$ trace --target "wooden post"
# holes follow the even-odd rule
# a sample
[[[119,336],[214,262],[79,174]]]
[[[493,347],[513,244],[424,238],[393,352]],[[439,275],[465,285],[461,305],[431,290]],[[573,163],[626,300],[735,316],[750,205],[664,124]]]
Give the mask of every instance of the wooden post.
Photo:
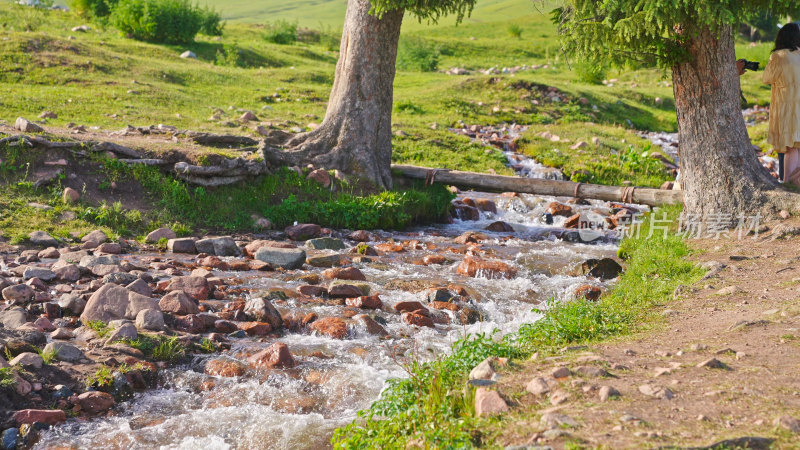
[[[678,190],[664,190],[648,188],[608,186],[561,181],[496,175],[440,169],[435,169],[406,165],[392,165],[393,173],[409,178],[426,180],[458,187],[478,189],[490,192],[513,192],[562,197],[576,197],[580,198],[622,202],[655,206],[678,204],[682,204],[683,198],[683,192]]]

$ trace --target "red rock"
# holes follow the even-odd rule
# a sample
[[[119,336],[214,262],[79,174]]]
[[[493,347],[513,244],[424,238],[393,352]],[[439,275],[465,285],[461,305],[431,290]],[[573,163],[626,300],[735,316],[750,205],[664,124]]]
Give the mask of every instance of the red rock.
[[[567,205],[563,204],[559,202],[551,202],[548,206],[546,212],[548,212],[554,216],[560,216],[569,217],[573,215],[573,211],[571,207]]]
[[[489,212],[493,212],[491,213],[497,214],[497,208],[495,202],[491,200],[487,199],[477,199],[475,202],[475,206],[482,211]]]
[[[319,319],[313,322],[310,326],[311,329],[319,333],[335,339],[344,339],[347,335],[348,332],[346,323],[342,319],[335,317],[326,317],[328,318]]]
[[[236,360],[224,358],[210,360],[206,363],[205,370],[206,375],[225,377],[238,377],[244,375],[247,367],[242,363]]]
[[[285,343],[275,343],[266,349],[248,358],[248,362],[254,367],[279,368],[291,368],[296,366],[297,364]]]
[[[239,325],[240,329],[244,331],[249,335],[254,336],[264,336],[268,334],[272,331],[272,327],[269,323],[263,322],[247,322]]]
[[[226,320],[216,320],[214,323],[214,329],[218,332],[227,334],[235,332],[238,328],[236,324],[230,321]]]
[[[32,424],[36,422],[43,423],[50,425],[56,425],[66,421],[66,413],[62,410],[44,410],[27,409],[16,411],[11,418],[19,425],[28,424]]]
[[[433,301],[427,305],[431,308],[439,310],[444,310],[457,311],[460,309],[458,305],[454,303],[449,302]]]
[[[602,294],[602,290],[601,288],[589,285],[584,285],[579,287],[575,290],[574,294],[576,298],[581,298],[583,297],[591,301],[597,301]]]
[[[360,270],[354,267],[348,267],[346,268],[334,268],[325,270],[322,274],[324,278],[329,280],[336,279],[346,280],[353,281],[366,281],[366,278]]]
[[[54,247],[50,247],[46,249],[39,252],[37,256],[41,259],[56,259],[60,258],[61,255],[59,251]]]
[[[269,271],[274,270],[272,266],[265,262],[257,260],[248,260],[247,264],[250,270],[261,271]]]
[[[188,276],[178,276],[169,280],[169,283],[166,287],[165,291],[184,291],[184,292],[197,300],[205,300],[209,299],[211,289],[207,279],[202,277]]]
[[[311,172],[307,177],[308,180],[312,180],[318,183],[322,186],[326,188],[330,187],[331,183],[331,178],[327,171],[322,169],[318,169]]]
[[[179,290],[175,290],[162,297],[159,302],[159,306],[162,311],[179,315],[198,314],[200,311],[198,305],[191,297],[184,292]]]
[[[579,214],[575,214],[567,219],[564,225],[565,228],[575,229],[579,228],[581,215]]]
[[[382,307],[382,302],[378,295],[374,295],[370,296],[363,296],[355,298],[348,298],[345,303],[349,306],[364,309],[378,309]]]
[[[251,257],[254,257],[257,251],[262,248],[266,247],[273,248],[296,248],[296,245],[288,242],[282,242],[263,240],[255,240],[245,246],[245,253]]]
[[[453,204],[455,214],[458,219],[465,221],[476,221],[480,219],[480,211],[476,207],[468,206],[463,202],[455,201],[451,204]]]
[[[375,249],[385,253],[398,253],[405,252],[405,249],[402,245],[391,242],[386,242],[388,243],[383,243],[375,245]]]
[[[349,239],[359,242],[367,242],[372,240],[372,234],[366,231],[362,230],[357,230],[359,231],[355,231],[349,235]]]
[[[40,317],[35,320],[33,324],[36,328],[42,332],[53,332],[56,328],[50,321],[47,317]]]
[[[491,224],[484,229],[495,232],[514,232],[514,228],[510,225],[505,222],[501,221],[496,221]]]
[[[115,403],[114,398],[109,394],[105,392],[95,391],[91,391],[78,395],[78,403],[82,410],[90,414],[96,414],[104,412],[110,409]]]
[[[467,197],[466,197],[461,200],[464,204],[465,204],[471,207],[477,207],[476,201],[471,198]]]
[[[318,316],[317,314],[312,312],[313,313],[309,313],[304,316],[301,322],[301,324],[305,326],[317,320]]]
[[[251,270],[249,265],[247,261],[239,260],[237,261],[233,261],[228,264],[229,270],[236,271],[246,271]]]
[[[353,285],[345,284],[340,284],[329,287],[329,296],[335,298],[353,298],[362,296],[365,293],[358,287]]]
[[[114,243],[105,243],[100,245],[95,249],[95,253],[116,254],[120,254],[122,251],[120,244]]]
[[[79,280],[81,275],[80,270],[77,265],[73,264],[67,264],[60,267],[53,269],[53,271],[56,275],[57,279],[64,281],[71,282],[75,282]]]
[[[422,260],[424,265],[441,265],[447,263],[447,258],[441,255],[436,254],[432,255],[426,255]]]
[[[193,334],[197,334],[201,333],[205,331],[206,322],[195,314],[178,317],[175,318],[174,326],[177,330]]]
[[[411,325],[422,327],[434,327],[434,323],[432,319],[416,311],[410,312],[403,313],[401,317],[404,322]]]
[[[229,266],[226,262],[221,260],[218,256],[208,256],[203,258],[198,261],[198,265],[211,268],[220,270],[225,271],[229,270]]]
[[[287,227],[285,231],[289,238],[296,241],[302,241],[315,238],[321,236],[321,226],[314,224],[299,224],[299,225]]]
[[[468,231],[454,239],[454,242],[460,244],[479,243],[488,239],[488,236],[482,233],[478,232]]]
[[[321,286],[308,285],[298,286],[297,291],[299,294],[311,297],[322,297],[327,295],[328,291],[327,289]]]
[[[421,310],[427,310],[420,302],[416,301],[404,301],[396,303],[394,306],[395,311],[400,312],[411,312]]]
[[[457,269],[458,274],[470,277],[484,277],[490,279],[512,279],[516,277],[517,269],[501,261],[490,260],[486,260],[473,256],[466,256]]]

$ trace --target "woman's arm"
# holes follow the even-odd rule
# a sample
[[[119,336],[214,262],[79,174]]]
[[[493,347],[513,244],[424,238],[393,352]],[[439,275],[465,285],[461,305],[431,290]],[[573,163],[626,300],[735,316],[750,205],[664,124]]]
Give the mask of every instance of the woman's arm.
[[[772,85],[777,80],[780,74],[782,62],[782,58],[777,52],[773,52],[770,57],[769,63],[768,63],[763,76],[763,83]]]

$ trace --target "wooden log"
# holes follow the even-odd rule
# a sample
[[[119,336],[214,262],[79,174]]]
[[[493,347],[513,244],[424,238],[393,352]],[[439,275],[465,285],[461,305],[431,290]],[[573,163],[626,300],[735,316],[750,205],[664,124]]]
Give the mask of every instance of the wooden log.
[[[454,171],[442,169],[437,170],[428,168],[406,165],[392,165],[392,172],[408,178],[428,180],[432,177],[434,182],[460,187],[477,189],[493,192],[512,192],[561,197],[576,197],[586,199],[623,202],[653,206],[682,204],[684,192],[675,190],[664,190],[648,188],[634,188],[578,183],[567,181],[548,180],[486,174],[470,172]]]
[[[92,150],[96,152],[103,151],[109,151],[113,153],[135,159],[142,159],[142,155],[137,151],[127,147],[111,142],[102,142],[95,145]]]
[[[196,143],[206,145],[235,145],[254,146],[258,144],[258,141],[250,137],[234,135],[218,135],[206,133],[202,133],[190,132],[189,137]]]

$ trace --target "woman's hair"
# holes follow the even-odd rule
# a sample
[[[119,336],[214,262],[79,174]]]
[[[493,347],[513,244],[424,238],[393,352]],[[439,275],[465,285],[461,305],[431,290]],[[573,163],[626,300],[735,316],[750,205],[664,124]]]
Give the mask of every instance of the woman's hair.
[[[800,49],[800,24],[792,22],[787,24],[780,29],[778,33],[773,51],[776,51],[785,49],[792,51]]]

